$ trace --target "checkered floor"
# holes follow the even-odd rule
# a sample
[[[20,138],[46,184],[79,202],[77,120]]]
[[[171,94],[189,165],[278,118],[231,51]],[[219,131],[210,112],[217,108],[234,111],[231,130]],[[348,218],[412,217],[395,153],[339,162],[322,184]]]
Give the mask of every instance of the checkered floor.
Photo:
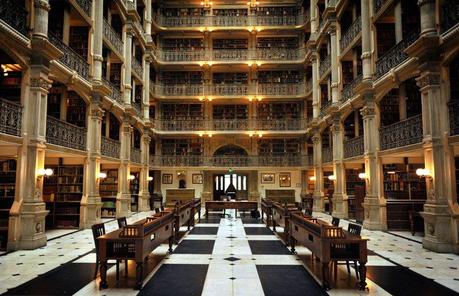
[[[186,227],[182,229],[182,238],[171,254],[167,254],[167,245],[162,245],[151,254],[147,263],[144,285],[140,292],[132,289],[134,283],[135,266],[130,262],[128,268],[128,277],[122,277],[118,283],[115,279],[115,268],[111,267],[108,272],[109,289],[99,290],[99,279],[93,280],[95,253],[91,249],[91,234],[86,230],[64,236],[50,241],[47,247],[33,251],[20,251],[0,257],[0,277],[14,269],[17,275],[10,275],[8,281],[1,282],[16,288],[10,288],[0,285],[6,295],[178,295],[328,295],[458,295],[456,292],[423,275],[395,262],[393,257],[385,253],[381,256],[379,247],[386,251],[404,247],[408,241],[408,250],[419,246],[403,238],[386,233],[379,233],[375,238],[372,232],[365,233],[371,240],[369,245],[370,251],[368,259],[368,291],[362,293],[355,289],[356,278],[353,269],[349,275],[344,266],[339,266],[337,271],[333,275],[333,289],[328,291],[323,290],[318,283],[318,277],[311,267],[311,253],[304,247],[297,247],[298,255],[292,255],[281,240],[282,228],[277,228],[278,233],[274,233],[259,220],[243,217],[234,218],[234,211],[227,211],[228,216],[222,217],[221,213],[212,213],[207,220],[203,218],[190,232],[186,233]],[[453,266],[459,256],[429,253],[433,263],[444,258],[451,266],[449,276],[455,282]],[[34,269],[18,266],[18,261],[31,262],[25,258],[44,262]],[[55,261],[54,256],[65,263],[57,267],[39,272]],[[138,220],[148,213],[131,217],[130,222]],[[113,222],[109,222],[106,229],[116,227]],[[25,281],[14,283],[14,278]],[[320,213],[325,220],[331,218]],[[74,249],[70,254],[66,249]],[[30,281],[23,277],[29,275]],[[124,274],[124,265],[120,270]]]

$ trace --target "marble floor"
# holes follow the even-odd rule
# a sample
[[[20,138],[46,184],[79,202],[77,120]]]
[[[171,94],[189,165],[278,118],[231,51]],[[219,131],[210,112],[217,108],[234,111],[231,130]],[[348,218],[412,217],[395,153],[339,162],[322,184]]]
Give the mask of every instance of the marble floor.
[[[247,217],[234,217],[234,211],[227,211],[228,216],[222,217],[220,213],[212,213],[208,220],[203,219],[189,232],[182,228],[182,237],[172,254],[167,254],[167,245],[162,245],[150,255],[143,287],[140,291],[133,290],[134,282],[134,264],[129,263],[127,277],[122,277],[116,283],[114,266],[108,269],[108,289],[99,290],[99,279],[93,279],[95,264],[94,244],[90,230],[72,231],[54,231],[47,233],[49,240],[47,246],[34,251],[19,251],[0,256],[0,293],[7,295],[218,295],[415,295],[459,295],[459,256],[452,254],[438,254],[423,249],[418,237],[402,232],[393,233],[363,230],[361,234],[369,238],[368,247],[370,251],[368,259],[368,291],[359,291],[355,289],[356,278],[353,269],[349,275],[345,266],[339,266],[337,273],[333,275],[332,290],[324,291],[315,279],[319,277],[310,270],[311,254],[305,247],[297,247],[298,255],[292,255],[281,240],[283,230],[277,226],[277,233],[273,232],[258,220]],[[142,219],[151,213],[138,213],[128,218],[128,223]],[[107,231],[117,228],[116,221],[106,221]],[[331,220],[330,216],[320,213],[314,215],[325,220]],[[347,228],[347,221],[342,220],[339,225]],[[126,272],[122,263],[121,272]]]

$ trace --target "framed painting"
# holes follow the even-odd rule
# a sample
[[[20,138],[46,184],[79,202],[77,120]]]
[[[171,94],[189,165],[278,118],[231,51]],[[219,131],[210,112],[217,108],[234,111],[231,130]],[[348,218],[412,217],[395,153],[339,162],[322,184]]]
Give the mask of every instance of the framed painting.
[[[279,173],[279,187],[291,187],[291,177],[290,173]]]
[[[172,184],[173,180],[173,175],[171,174],[163,174],[162,177],[162,184]]]
[[[275,180],[275,173],[261,173],[261,183],[264,184],[274,184]]]

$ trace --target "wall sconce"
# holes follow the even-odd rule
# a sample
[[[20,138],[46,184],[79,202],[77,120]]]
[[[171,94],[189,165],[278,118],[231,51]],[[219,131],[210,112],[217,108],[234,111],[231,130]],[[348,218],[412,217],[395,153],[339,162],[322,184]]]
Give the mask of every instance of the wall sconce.
[[[53,170],[49,168],[45,169],[46,168],[40,168],[42,169],[38,169],[38,173],[37,171],[38,177],[48,177],[52,175],[53,175]]]
[[[416,170],[416,174],[420,177],[430,178],[431,177],[431,173],[429,169],[424,168],[420,168]]]
[[[107,176],[108,175],[104,172],[99,172],[98,177],[100,179],[105,179]]]
[[[336,180],[336,176],[334,175],[329,175],[328,178],[330,181],[335,181]]]
[[[316,177],[314,176],[310,176],[309,179],[309,181],[315,182],[316,181]]]
[[[153,177],[151,176],[150,176],[146,179],[149,181],[153,181]]]
[[[128,180],[132,180],[131,181],[135,179],[135,176],[133,175],[129,175],[128,178]]]
[[[260,138],[264,137],[263,136],[263,135],[260,131],[258,134],[259,139]]]
[[[368,175],[365,173],[359,173],[358,176],[360,179],[368,179]]]

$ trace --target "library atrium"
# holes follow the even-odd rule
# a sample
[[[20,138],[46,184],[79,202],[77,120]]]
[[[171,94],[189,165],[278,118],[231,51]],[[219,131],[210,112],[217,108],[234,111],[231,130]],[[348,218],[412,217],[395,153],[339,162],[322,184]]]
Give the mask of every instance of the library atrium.
[[[13,0],[0,0],[0,295],[425,295],[459,295],[459,0]]]

